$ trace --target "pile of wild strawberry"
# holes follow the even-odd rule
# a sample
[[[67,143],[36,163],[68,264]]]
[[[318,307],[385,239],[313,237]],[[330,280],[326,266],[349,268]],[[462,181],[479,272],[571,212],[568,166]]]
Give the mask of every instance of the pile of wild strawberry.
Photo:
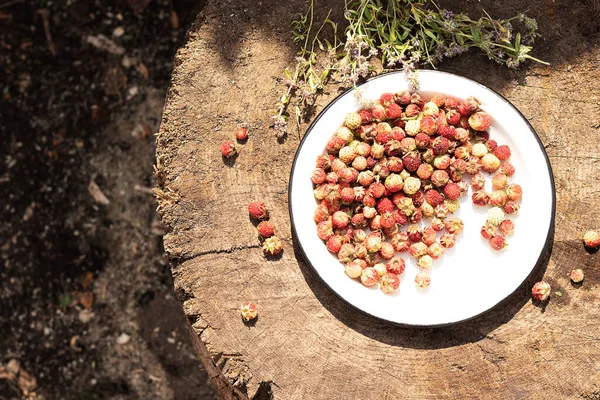
[[[314,215],[318,236],[325,242],[329,252],[336,253],[348,276],[359,279],[364,286],[372,286],[378,283],[384,294],[399,288],[399,276],[405,270],[405,260],[395,254],[408,251],[420,268],[414,280],[419,288],[430,285],[430,271],[433,261],[441,257],[445,250],[454,246],[456,239],[463,229],[463,222],[452,214],[459,209],[459,198],[466,195],[469,187],[464,175],[470,175],[470,184],[473,189],[472,202],[478,206],[492,206],[480,231],[495,251],[506,247],[506,236],[513,232],[514,225],[505,215],[518,213],[522,190],[520,185],[508,182],[516,170],[508,160],[511,154],[509,147],[490,139],[488,131],[492,120],[490,115],[480,110],[478,101],[473,97],[462,100],[435,94],[427,103],[418,93],[403,91],[395,94],[385,92],[373,106],[347,115],[343,124],[328,141],[325,154],[319,155],[311,178],[315,186],[314,195],[318,202]],[[484,187],[486,178],[482,172],[492,174],[492,192],[485,192]],[[429,223],[421,226],[422,218],[429,218]]]

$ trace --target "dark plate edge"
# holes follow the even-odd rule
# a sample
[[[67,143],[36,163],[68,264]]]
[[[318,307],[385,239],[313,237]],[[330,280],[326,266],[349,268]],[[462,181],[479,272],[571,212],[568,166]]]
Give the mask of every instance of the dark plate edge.
[[[326,287],[347,305],[351,308],[371,317],[399,327],[408,328],[440,328],[460,324],[474,319],[486,313],[499,306],[513,296],[517,291],[531,276],[539,266],[545,254],[551,246],[551,237],[554,230],[556,210],[556,195],[555,182],[552,169],[548,155],[538,134],[526,117],[507,99],[503,95],[492,89],[470,78],[444,71],[435,70],[435,72],[459,77],[465,79],[485,88],[496,94],[519,114],[533,133],[536,140],[544,156],[549,174],[552,187],[552,213],[549,228],[544,245],[534,266],[523,282],[509,294],[497,303],[476,315],[461,320],[440,324],[424,325],[400,323],[376,316],[365,311],[355,306],[330,287],[317,271],[309,260],[300,242],[294,238],[298,237],[292,213],[292,207],[291,188],[293,184],[293,176],[298,156],[309,134],[325,112],[344,95],[354,90],[352,87],[337,96],[323,108],[309,126],[306,131],[296,151],[290,172],[288,188],[288,210],[292,231],[292,240],[296,242],[306,264],[311,268],[313,272],[324,285]],[[394,71],[384,73],[368,79],[357,86],[359,87],[368,82],[390,75],[402,75],[402,72]]]

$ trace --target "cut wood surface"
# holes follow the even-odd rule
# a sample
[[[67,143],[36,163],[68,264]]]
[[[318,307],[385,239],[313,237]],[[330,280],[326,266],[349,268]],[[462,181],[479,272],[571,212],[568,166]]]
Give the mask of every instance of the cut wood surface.
[[[506,17],[527,9],[537,18],[544,38],[537,43],[535,55],[552,63],[550,67],[529,63],[518,71],[509,71],[474,52],[440,64],[440,69],[468,76],[500,92],[519,108],[536,129],[550,157],[556,181],[557,209],[553,249],[528,282],[499,306],[472,321],[440,329],[406,329],[382,322],[353,310],[331,293],[305,264],[291,234],[287,195],[291,164],[300,141],[315,113],[299,127],[292,122],[289,136],[279,142],[270,127],[273,108],[284,89],[281,79],[285,66],[293,66],[296,47],[289,34],[289,21],[306,7],[305,0],[272,1],[209,1],[191,30],[186,44],[179,50],[157,142],[157,165],[159,212],[166,227],[165,248],[171,259],[175,289],[191,324],[197,351],[224,398],[327,399],[556,399],[600,399],[600,332],[599,255],[585,252],[581,239],[586,228],[600,228],[598,163],[600,159],[600,49],[600,4],[596,1],[441,1],[441,6],[457,12],[464,10],[477,18],[484,9],[493,16]],[[286,244],[282,258],[265,260],[254,225],[248,220],[247,203],[261,199],[271,208],[271,221]],[[225,139],[233,139],[236,127],[248,124],[249,138],[234,161],[223,162],[219,147]],[[530,288],[542,275],[557,293],[543,309],[530,301]],[[239,306],[248,299],[258,304],[259,316],[255,324],[245,326],[240,317]],[[339,86],[330,84],[316,103],[316,114],[341,91]],[[574,287],[567,277],[572,268],[583,268],[587,277],[581,287]],[[317,5],[318,16],[333,7],[339,16],[343,1]]]

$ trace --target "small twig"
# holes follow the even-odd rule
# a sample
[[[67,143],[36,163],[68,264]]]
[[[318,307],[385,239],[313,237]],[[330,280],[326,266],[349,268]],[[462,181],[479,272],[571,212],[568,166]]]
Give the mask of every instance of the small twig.
[[[56,49],[52,39],[50,31],[49,16],[49,11],[46,9],[41,9],[37,11],[40,16],[42,17],[44,30],[47,42],[48,48],[50,52],[52,55],[56,55]]]

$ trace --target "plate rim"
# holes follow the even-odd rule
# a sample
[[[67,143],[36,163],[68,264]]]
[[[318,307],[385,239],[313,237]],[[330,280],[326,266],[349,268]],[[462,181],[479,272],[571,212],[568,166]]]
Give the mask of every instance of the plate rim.
[[[296,242],[304,261],[327,289],[333,293],[347,305],[363,314],[380,321],[403,328],[438,328],[461,324],[474,319],[496,308],[513,296],[525,282],[529,280],[534,273],[539,267],[544,256],[547,252],[552,243],[553,232],[555,231],[556,203],[556,187],[552,168],[549,157],[537,132],[529,121],[517,107],[499,92],[471,78],[445,71],[422,69],[417,70],[417,72],[425,71],[448,75],[467,80],[490,91],[495,94],[504,102],[516,111],[530,129],[543,155],[549,175],[552,190],[551,215],[549,227],[543,247],[534,266],[524,280],[515,289],[494,305],[472,316],[460,320],[437,324],[412,324],[393,321],[374,315],[356,306],[332,288],[318,272],[307,256],[301,242],[297,239],[298,235],[292,213],[292,189],[295,167],[301,150],[308,136],[321,118],[327,111],[331,107],[344,96],[355,89],[350,88],[339,94],[323,108],[307,128],[297,148],[291,167],[288,188],[288,210],[292,232],[292,240]],[[392,75],[405,74],[401,71],[388,71],[367,79],[359,84],[357,88],[377,79]]]

